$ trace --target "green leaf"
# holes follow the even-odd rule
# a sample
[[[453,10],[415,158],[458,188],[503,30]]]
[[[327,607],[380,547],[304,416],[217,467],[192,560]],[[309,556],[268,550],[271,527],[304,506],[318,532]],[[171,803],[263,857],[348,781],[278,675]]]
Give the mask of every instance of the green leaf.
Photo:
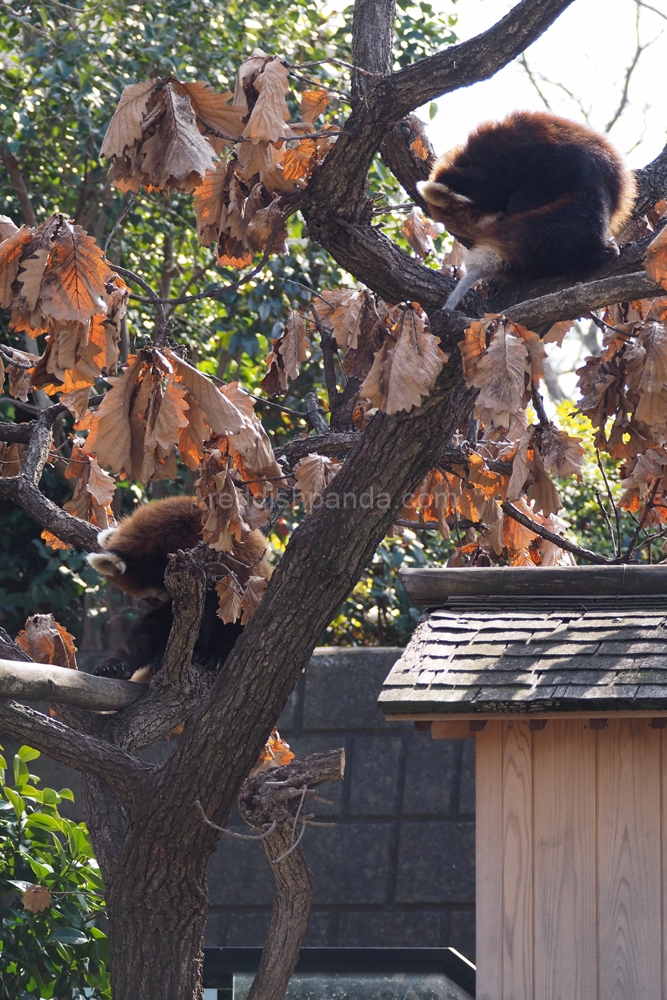
[[[39,751],[27,746],[21,746],[17,752],[17,755],[22,761],[27,762],[36,759],[41,755]]]
[[[58,794],[61,799],[66,799],[74,803],[74,794],[70,788],[64,788],[59,790]]]
[[[56,793],[54,789],[48,788],[44,788],[42,791],[42,800],[44,804],[53,806],[57,805],[60,801],[60,796]]]
[[[51,934],[51,940],[59,942],[68,945],[77,945],[86,944],[88,940],[87,936],[77,929],[70,927],[60,927]]]
[[[53,816],[47,813],[31,813],[26,822],[26,828],[30,829],[35,828],[46,830],[50,832],[61,832],[63,824],[61,819]]]
[[[17,817],[19,818],[25,813],[25,804],[22,798],[12,789],[8,787],[3,787],[4,794],[13,807]]]

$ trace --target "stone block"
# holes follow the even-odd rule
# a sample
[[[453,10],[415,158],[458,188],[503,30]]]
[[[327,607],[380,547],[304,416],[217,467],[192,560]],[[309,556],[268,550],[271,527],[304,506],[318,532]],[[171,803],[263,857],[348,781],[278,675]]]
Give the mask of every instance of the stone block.
[[[267,909],[256,911],[230,911],[228,919],[225,946],[230,947],[263,947],[270,923],[271,911]]]
[[[363,910],[352,912],[345,912],[340,915],[338,937],[338,946],[357,947],[440,947],[441,935],[440,929],[441,915],[438,911],[425,911],[412,909],[391,911]]]
[[[322,911],[312,910],[303,943],[303,947],[330,947],[334,945],[332,921],[331,915],[326,911]]]
[[[315,894],[314,901],[317,906],[344,904],[383,904],[387,899],[388,889],[392,828],[389,824],[371,823],[342,823],[330,828],[314,828],[307,832],[303,842],[304,852],[315,879]]]
[[[210,858],[208,869],[208,881],[211,904],[217,907],[258,906],[272,906],[274,894],[274,882],[269,863],[260,842],[238,840],[222,833],[216,852]],[[229,828],[239,833],[251,834],[250,828],[237,819],[229,822]]]
[[[451,910],[450,915],[450,926],[449,937],[446,943],[448,947],[452,947],[474,964],[476,960],[476,931],[474,906],[464,910]]]
[[[356,735],[352,742],[350,786],[348,811],[351,816],[393,816],[396,810],[403,740],[400,735],[394,736],[388,735],[364,736]]]
[[[419,822],[407,821],[400,824],[398,863],[395,898],[395,902],[401,904],[474,903],[475,886],[474,871],[474,823],[470,821],[449,822],[445,821]]]
[[[414,733],[409,737],[402,806],[403,815],[410,816],[414,815],[452,817],[459,777],[461,750],[461,743],[472,741],[446,740],[432,740],[428,734]]]
[[[307,667],[304,699],[303,730],[381,730],[397,724],[386,722],[376,702],[385,679],[391,668],[403,651],[398,648],[358,648],[332,650],[328,648],[316,649]]]
[[[460,817],[474,817],[475,813],[475,739],[463,741],[461,768],[460,775],[459,798],[458,812]]]

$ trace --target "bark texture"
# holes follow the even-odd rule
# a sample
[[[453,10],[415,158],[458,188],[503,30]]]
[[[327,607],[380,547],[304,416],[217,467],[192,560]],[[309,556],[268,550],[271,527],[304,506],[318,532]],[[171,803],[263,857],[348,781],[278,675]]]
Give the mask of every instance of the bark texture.
[[[444,447],[470,412],[475,393],[466,388],[455,347],[471,315],[481,315],[485,307],[478,295],[467,296],[465,313],[444,314],[438,309],[453,287],[451,279],[420,265],[374,229],[365,181],[372,159],[381,148],[409,190],[425,168],[405,153],[411,141],[402,124],[413,109],[445,92],[488,78],[537,38],[573,0],[521,0],[494,29],[390,76],[391,0],[356,0],[355,62],[365,73],[355,74],[355,107],[334,148],[304,194],[303,209],[310,234],[348,271],[390,302],[417,300],[431,315],[431,326],[451,355],[428,399],[411,413],[377,414],[362,435],[336,435],[347,460],[324,497],[324,504],[295,531],[260,606],[221,671],[214,679],[190,667],[189,659],[200,611],[204,565],[194,554],[173,560],[168,581],[176,612],[165,668],[154,678],[146,697],[114,716],[69,713],[70,727],[20,706],[0,703],[0,728],[87,772],[84,796],[86,814],[107,885],[114,1000],[190,1000],[201,997],[202,946],[207,905],[206,866],[219,834],[203,821],[198,803],[212,823],[222,827],[245,780],[324,628],[353,587],[408,496],[437,461]],[[592,275],[588,283],[568,290],[556,281],[529,288],[500,290],[493,304],[529,326],[578,315],[612,296],[635,298],[652,293],[640,265],[640,241],[624,250],[611,269]],[[89,551],[97,548],[96,530],[49,503],[39,491],[39,479],[50,448],[53,407],[31,429],[28,458],[19,476],[0,481],[0,497],[13,499],[58,536]],[[285,899],[295,889],[303,903],[281,910],[274,926],[284,928],[281,961],[288,968],[298,936],[289,922],[301,923],[310,885],[296,850],[278,863],[292,858],[299,870],[285,870]],[[185,719],[184,733],[172,755],[161,765],[146,765],[132,751],[157,739]],[[652,203],[662,184],[663,161],[640,173],[640,190]],[[300,445],[287,446],[292,461]]]
[[[290,765],[262,772],[246,779],[239,798],[240,815],[253,827],[262,833],[262,843],[273,873],[276,889],[271,921],[258,970],[253,981],[248,1000],[282,1000],[298,958],[300,947],[307,928],[314,891],[314,880],[299,842],[306,828],[308,800],[314,797],[313,788],[328,782],[341,780],[344,772],[345,750],[334,750],[300,759]]]

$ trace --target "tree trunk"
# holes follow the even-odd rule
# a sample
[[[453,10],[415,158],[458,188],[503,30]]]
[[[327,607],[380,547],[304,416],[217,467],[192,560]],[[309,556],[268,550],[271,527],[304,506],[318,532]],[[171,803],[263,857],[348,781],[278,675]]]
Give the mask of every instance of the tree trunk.
[[[314,892],[314,881],[301,846],[294,847],[294,832],[286,827],[279,827],[263,843],[269,861],[272,865],[276,886],[271,922],[262,954],[260,965],[254,979],[247,1000],[283,1000],[292,972],[297,961],[302,940],[308,923]]]
[[[215,837],[207,834],[208,850],[203,849],[201,842],[190,850],[184,850],[184,844],[172,838],[146,840],[132,823],[124,844],[107,905],[113,1000],[203,1000],[202,974],[204,934],[208,908],[206,871],[209,858],[215,846]]]

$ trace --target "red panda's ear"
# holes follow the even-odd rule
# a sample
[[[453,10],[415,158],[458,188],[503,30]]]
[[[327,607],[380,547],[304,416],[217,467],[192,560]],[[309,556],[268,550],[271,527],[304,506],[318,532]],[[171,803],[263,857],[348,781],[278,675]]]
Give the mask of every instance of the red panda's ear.
[[[116,554],[112,552],[105,552],[101,553],[90,553],[87,557],[88,563],[102,576],[113,579],[123,575],[126,571],[127,567],[126,563]]]
[[[474,200],[464,195],[453,191],[446,185],[435,181],[419,181],[416,186],[419,192],[427,203],[445,208],[450,207],[453,201],[463,204],[472,204]]]
[[[449,189],[446,185],[431,181],[421,181],[417,183],[417,189],[426,202],[436,205],[440,205],[445,208],[450,204]]]

